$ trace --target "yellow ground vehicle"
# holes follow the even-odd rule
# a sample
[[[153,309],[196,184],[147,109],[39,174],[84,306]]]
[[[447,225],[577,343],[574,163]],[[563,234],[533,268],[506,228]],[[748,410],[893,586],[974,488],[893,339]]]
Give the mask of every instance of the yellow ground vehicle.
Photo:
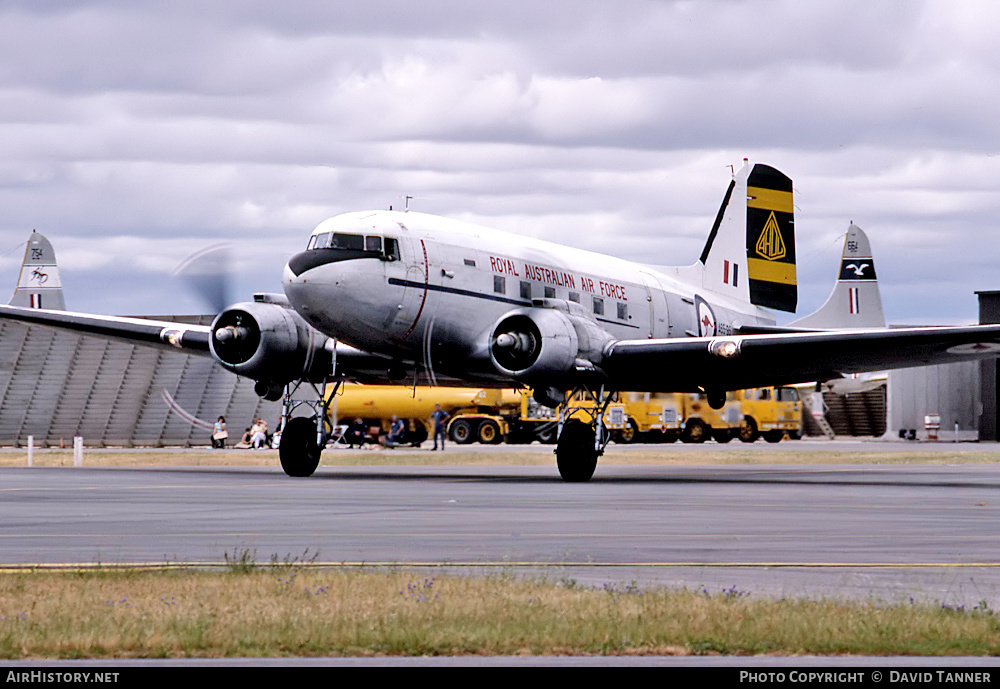
[[[743,421],[739,429],[739,438],[747,442],[753,442],[759,435],[769,442],[779,442],[787,432],[788,438],[797,439],[801,437],[803,428],[802,407],[798,389],[791,387],[765,387],[732,392],[734,402],[739,404],[743,417]]]
[[[620,442],[673,442],[678,439],[696,444],[713,437],[717,442],[725,443],[737,437],[744,442],[753,442],[762,436],[771,443],[780,441],[786,432],[793,439],[800,437],[802,428],[801,408],[797,391],[793,388],[761,388],[729,392],[725,406],[718,410],[712,409],[702,393],[621,393],[620,398],[626,419],[620,431],[613,431],[613,438]]]
[[[516,391],[508,389],[487,389],[436,387],[371,386],[347,384],[341,386],[331,405],[331,414],[338,425],[347,425],[359,417],[365,420],[371,438],[376,441],[387,432],[393,414],[403,419],[407,427],[404,443],[418,445],[429,437],[430,415],[437,403],[450,415],[448,433],[453,441],[460,444],[475,442],[490,444],[508,442],[554,441],[558,417],[554,411],[535,402],[528,391]]]
[[[349,424],[357,417],[364,418],[369,428],[369,435],[376,440],[387,432],[392,415],[398,415],[407,425],[406,443],[417,445],[427,439],[430,414],[437,403],[450,415],[448,435],[456,443],[508,443],[555,442],[559,411],[538,404],[528,390],[384,386],[343,385],[331,406],[333,416],[341,426]],[[762,436],[770,442],[779,442],[786,433],[792,438],[799,438],[802,429],[801,406],[795,388],[760,388],[731,392],[723,409],[713,410],[701,393],[617,393],[610,402],[604,417],[604,424],[617,442],[703,442],[710,438],[723,443],[737,438],[752,443]],[[590,403],[579,396],[569,401],[568,416],[581,413]]]

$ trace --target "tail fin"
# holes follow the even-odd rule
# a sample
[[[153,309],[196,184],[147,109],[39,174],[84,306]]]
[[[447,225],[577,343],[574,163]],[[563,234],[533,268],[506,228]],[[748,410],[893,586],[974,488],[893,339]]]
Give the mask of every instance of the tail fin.
[[[45,237],[34,230],[28,241],[16,289],[9,304],[15,306],[61,310],[66,310],[59,273],[52,244]]]
[[[734,176],[700,258],[700,263],[704,266],[702,284],[706,288],[732,296],[762,307],[794,312],[797,304],[797,291],[792,180],[768,165],[756,164],[748,171],[747,164]]]
[[[844,245],[838,278],[831,294],[823,306],[815,312],[789,324],[789,326],[824,329],[867,328],[881,328],[885,326],[881,300],[870,243],[865,233],[852,223],[848,229]]]

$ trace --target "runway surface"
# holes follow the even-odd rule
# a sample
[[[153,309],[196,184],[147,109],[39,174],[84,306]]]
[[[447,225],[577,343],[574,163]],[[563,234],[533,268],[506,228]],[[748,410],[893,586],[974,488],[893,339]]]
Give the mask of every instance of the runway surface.
[[[249,551],[260,562],[298,558],[330,563],[377,563],[481,573],[516,573],[588,585],[631,582],[786,597],[852,596],[894,601],[914,599],[971,607],[984,600],[993,608],[1000,607],[1000,469],[990,465],[936,466],[605,466],[590,484],[564,484],[550,466],[324,467],[311,479],[289,479],[277,469],[237,468],[0,468],[0,564],[47,563],[217,562]]]

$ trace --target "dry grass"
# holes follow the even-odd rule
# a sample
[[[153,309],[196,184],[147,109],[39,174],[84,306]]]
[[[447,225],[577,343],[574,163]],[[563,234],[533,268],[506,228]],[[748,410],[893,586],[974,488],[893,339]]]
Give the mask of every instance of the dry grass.
[[[500,576],[490,578],[424,577],[403,572],[353,572],[265,567],[221,572],[25,573],[0,578],[0,658],[296,656],[325,655],[598,654],[893,654],[992,655],[1000,653],[1000,623],[989,610],[958,611],[908,603],[887,607],[861,603],[756,601],[735,590],[717,593],[663,590],[643,591],[629,585],[606,585],[603,590],[581,589],[573,585],[515,580]]]

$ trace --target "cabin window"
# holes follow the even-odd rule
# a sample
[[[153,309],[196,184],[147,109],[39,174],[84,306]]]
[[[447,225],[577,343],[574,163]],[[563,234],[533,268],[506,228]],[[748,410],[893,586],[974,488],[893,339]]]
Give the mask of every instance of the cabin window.
[[[623,320],[628,320],[629,317],[628,314],[627,304],[619,302],[617,304],[617,315],[618,319]]]
[[[495,293],[502,294],[506,294],[505,281],[505,277],[495,275],[493,279],[493,288]]]
[[[476,267],[476,261],[472,259],[466,259],[468,258],[464,259],[464,265],[470,267]]]
[[[771,399],[770,389],[765,388],[759,390],[759,400],[767,400]]]
[[[568,299],[573,302],[580,303],[580,294],[577,292],[570,291],[568,295]]]
[[[604,302],[603,298],[595,297],[593,299],[593,310],[596,315],[604,315]]]
[[[527,299],[531,299],[531,283],[527,281],[520,281],[520,294],[521,298]]]
[[[544,298],[555,298],[556,294],[556,291],[554,287],[546,286],[544,288]]]

